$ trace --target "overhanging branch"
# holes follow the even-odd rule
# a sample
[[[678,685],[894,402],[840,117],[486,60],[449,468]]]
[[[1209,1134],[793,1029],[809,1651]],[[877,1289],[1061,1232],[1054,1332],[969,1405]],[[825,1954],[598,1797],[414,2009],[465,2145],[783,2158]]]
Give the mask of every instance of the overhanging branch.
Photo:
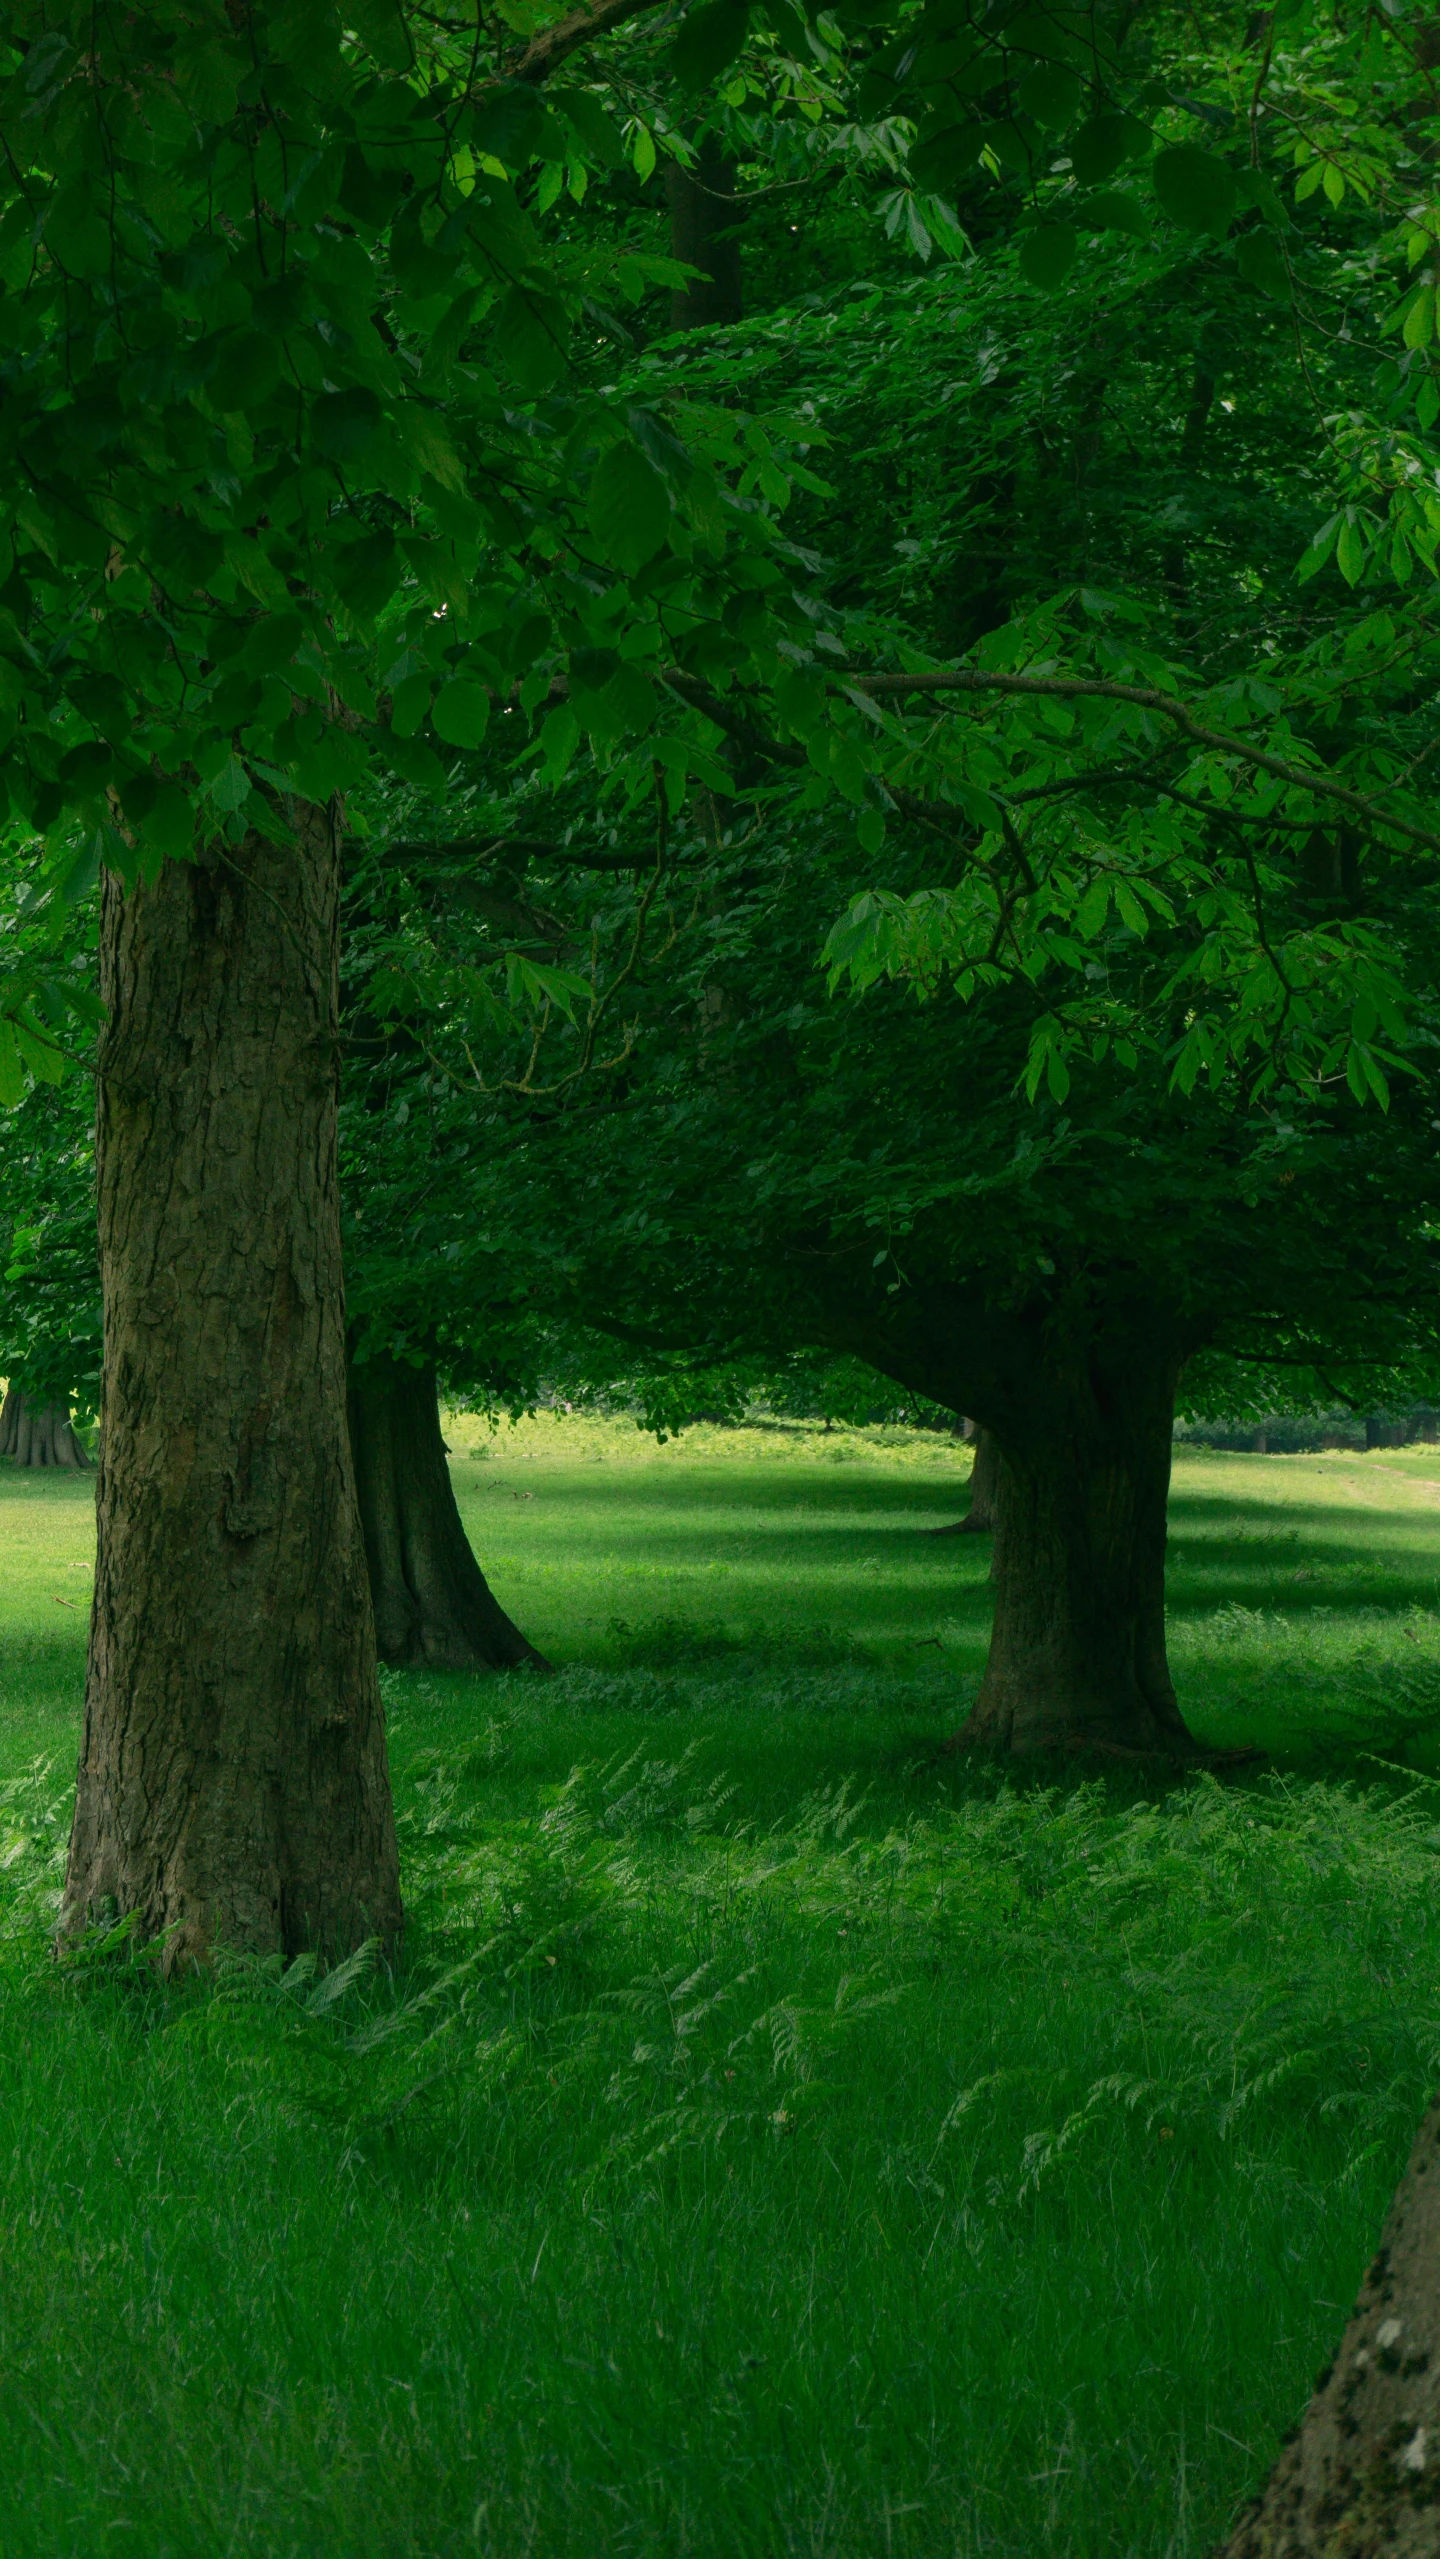
[[[835,677],[833,690],[854,689],[877,695],[900,696],[909,693],[997,694],[1058,699],[1109,700],[1154,712],[1172,722],[1197,743],[1237,757],[1272,777],[1343,806],[1370,824],[1383,826],[1433,851],[1440,852],[1440,838],[1395,816],[1321,772],[1295,764],[1232,733],[1214,730],[1198,720],[1185,704],[1162,690],[1095,678],[1013,674],[976,670],[954,670],[926,675],[850,672]]]

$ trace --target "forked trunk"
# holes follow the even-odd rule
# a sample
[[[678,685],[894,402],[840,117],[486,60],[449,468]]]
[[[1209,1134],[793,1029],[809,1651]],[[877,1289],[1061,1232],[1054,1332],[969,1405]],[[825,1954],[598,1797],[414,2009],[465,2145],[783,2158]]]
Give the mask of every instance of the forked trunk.
[[[1068,1747],[1192,1756],[1196,1747],[1180,1715],[1166,1659],[1164,1616],[1166,1522],[1177,1356],[1166,1341],[1147,1342],[1139,1328],[1122,1343],[1066,1365],[1043,1351],[1020,1413],[1007,1419],[998,1446],[993,1632],[986,1670],[963,1741],[1022,1753]]]
[[[38,1404],[14,1387],[8,1387],[0,1408],[0,1457],[10,1457],[23,1468],[59,1468],[74,1471],[89,1469],[91,1461],[73,1426],[67,1404]]]
[[[1437,2100],[1425,2116],[1337,2357],[1321,2377],[1297,2434],[1281,2453],[1261,2496],[1242,2518],[1222,2559],[1435,2559],[1440,2550],[1440,2104]]]
[[[454,1496],[440,1425],[434,1364],[419,1367],[381,1356],[351,1365],[349,1404],[351,1438],[380,1659],[390,1663],[427,1663],[452,1668],[501,1670],[527,1663],[549,1668],[495,1600],[464,1533]]]
[[[142,1933],[169,1932],[168,1965],[203,1959],[218,1945],[289,1954],[306,1945],[337,1953],[372,1935],[391,1941],[400,1927],[398,1867],[368,1584],[347,1432],[336,1152],[336,954],[339,848],[325,812],[292,804],[297,841],[284,851],[255,836],[171,866],[127,896],[107,877],[102,912],[102,992],[108,1013],[98,1068],[99,1223],[105,1316],[105,1425],[98,1484],[98,1546],[84,1734],[61,1926],[137,1912]]]

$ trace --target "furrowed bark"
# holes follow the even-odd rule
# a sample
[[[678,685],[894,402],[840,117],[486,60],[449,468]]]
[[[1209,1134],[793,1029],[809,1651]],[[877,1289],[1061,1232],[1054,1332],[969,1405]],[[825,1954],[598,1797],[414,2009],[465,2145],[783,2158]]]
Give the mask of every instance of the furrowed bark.
[[[1192,1756],[1198,1749],[1180,1714],[1166,1656],[1164,1617],[1166,1523],[1177,1356],[1168,1342],[1134,1336],[1107,1355],[1097,1349],[1068,1363],[1042,1352],[1024,1406],[998,1427],[994,1621],[986,1672],[961,1740],[1021,1753],[1068,1747]]]
[[[74,1471],[88,1470],[92,1462],[72,1423],[68,1406],[56,1403],[41,1406],[12,1386],[8,1388],[0,1408],[0,1457],[12,1457],[19,1466],[29,1468],[58,1468]]]
[[[456,1505],[440,1426],[435,1366],[416,1366],[382,1356],[351,1364],[349,1396],[350,1429],[379,1655],[387,1663],[495,1670],[548,1665],[499,1606],[469,1545]]]
[[[105,1427],[98,1482],[98,1551],[83,1743],[61,1928],[136,1912],[144,1936],[166,1931],[171,1969],[225,1946],[289,1955],[307,1945],[338,1955],[371,1935],[393,1941],[401,1923],[398,1870],[369,1592],[347,1430],[336,1154],[336,948],[340,851],[327,813],[292,803],[296,842],[284,851],[257,837],[208,850],[127,894],[107,876],[102,907],[102,992],[108,1013],[98,1063],[98,1190],[105,1329]]]
[[[1244,2514],[1221,2559],[1435,2559],[1440,2550],[1440,2105],[1432,2102],[1422,2124],[1359,2298],[1332,2365],[1320,2376],[1303,2422],[1278,2459],[1260,2497]]]

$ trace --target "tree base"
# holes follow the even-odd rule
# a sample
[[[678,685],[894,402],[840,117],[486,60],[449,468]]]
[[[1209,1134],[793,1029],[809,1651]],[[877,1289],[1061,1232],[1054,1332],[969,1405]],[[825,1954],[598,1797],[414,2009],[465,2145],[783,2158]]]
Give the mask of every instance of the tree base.
[[[24,1468],[57,1468],[70,1471],[89,1471],[92,1462],[74,1428],[67,1405],[56,1403],[38,1405],[11,1386],[0,1405],[0,1457],[8,1457]]]
[[[456,1506],[440,1427],[435,1369],[380,1356],[352,1364],[349,1387],[350,1430],[380,1659],[388,1664],[475,1670],[552,1669],[496,1601],[469,1544]]]

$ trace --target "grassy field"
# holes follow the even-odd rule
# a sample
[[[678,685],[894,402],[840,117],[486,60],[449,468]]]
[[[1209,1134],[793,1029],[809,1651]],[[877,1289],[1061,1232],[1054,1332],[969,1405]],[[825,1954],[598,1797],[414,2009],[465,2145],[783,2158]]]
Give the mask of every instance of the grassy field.
[[[77,1729],[93,1527],[88,1483],[0,1474],[0,2433],[0,2550],[10,2559],[144,2549],[147,2559],[513,2559],[782,2559],[1202,2559],[1272,2452],[1337,2331],[1440,2057],[1440,1797],[1429,1776],[1440,1717],[1440,1450],[1291,1458],[1181,1454],[1173,1509],[1172,1640],[1186,1711],[1208,1740],[1264,1743],[1272,1764],[1225,1784],[1001,1778],[934,1751],[974,1693],[987,1615],[985,1544],[925,1535],[962,1507],[966,1459],[948,1442],[901,1432],[699,1431],[660,1451],[624,1425],[541,1420],[494,1439],[463,1417],[451,1429],[466,1524],[504,1602],[562,1668],[557,1681],[387,1677],[411,1923],[400,1970],[329,1977],[233,1963],[207,1988],[169,1991],[124,1954],[57,1969],[43,1949]]]

